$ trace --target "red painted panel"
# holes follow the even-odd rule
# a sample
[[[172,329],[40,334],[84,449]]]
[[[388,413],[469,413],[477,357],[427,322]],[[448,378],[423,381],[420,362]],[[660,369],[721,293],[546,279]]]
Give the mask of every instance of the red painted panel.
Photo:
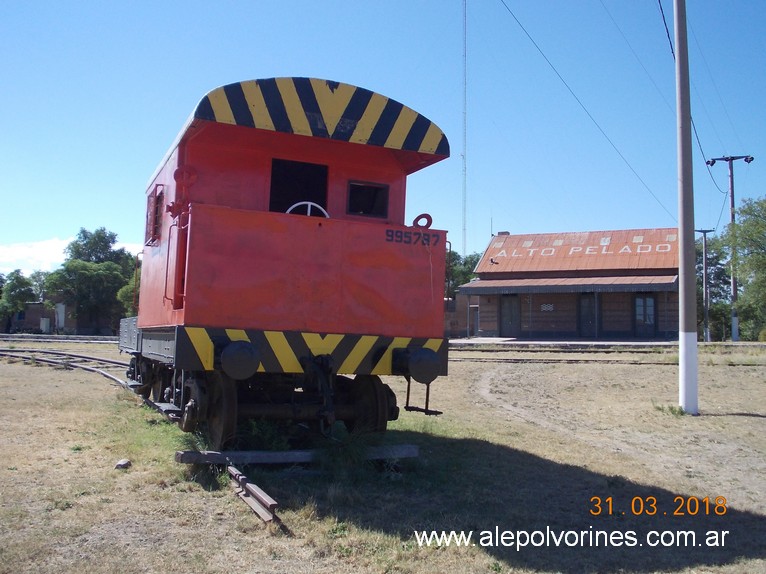
[[[419,337],[441,337],[443,329],[443,296],[446,233],[441,231],[264,212],[239,210],[193,203],[190,217],[184,324],[200,326],[270,330],[293,330],[326,333],[348,333]],[[424,232],[433,245],[422,245]]]
[[[328,166],[328,191],[327,208],[333,217],[353,217],[346,215],[347,196],[349,181],[365,181],[388,185],[390,189],[388,222],[400,224],[404,221],[406,174],[395,151],[379,147],[361,145],[309,137],[256,130],[247,127],[203,123],[195,134],[186,144],[185,157],[186,165],[193,166],[199,178],[189,190],[190,202],[223,205],[241,209],[268,210],[271,178],[271,163],[273,158],[319,164]]]

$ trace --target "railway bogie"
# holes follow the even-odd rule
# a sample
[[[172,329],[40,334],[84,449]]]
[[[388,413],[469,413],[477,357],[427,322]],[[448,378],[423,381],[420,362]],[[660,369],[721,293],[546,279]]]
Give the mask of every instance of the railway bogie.
[[[128,375],[137,391],[160,406],[187,431],[205,428],[214,446],[222,447],[231,441],[238,419],[258,417],[312,421],[325,430],[342,420],[350,430],[380,432],[400,413],[393,391],[380,381],[380,375],[401,375],[427,385],[447,371],[447,344],[443,337],[443,287],[446,253],[446,232],[431,228],[431,217],[423,213],[408,226],[404,220],[407,175],[450,155],[445,134],[424,116],[382,95],[346,84],[306,78],[277,78],[237,83],[213,90],[202,99],[149,183],[138,316],[121,323],[120,348],[134,355]]]

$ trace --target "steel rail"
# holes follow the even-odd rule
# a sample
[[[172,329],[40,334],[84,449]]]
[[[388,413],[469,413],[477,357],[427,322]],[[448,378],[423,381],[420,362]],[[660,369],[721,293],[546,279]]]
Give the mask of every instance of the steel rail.
[[[34,353],[51,354],[103,363],[127,368],[129,363],[122,361],[72,353],[67,351],[43,349],[31,348],[24,348],[12,349],[8,348],[6,349],[0,349],[0,352],[7,352],[11,353],[15,352],[22,353]]]
[[[18,358],[28,362],[36,362],[69,368],[76,368],[99,374],[109,379],[123,387],[128,388],[127,382],[101,369],[88,365],[80,364],[67,360],[71,358],[76,359],[86,360],[111,366],[127,367],[128,364],[113,360],[66,353],[67,352],[36,349],[0,349],[0,356]],[[54,354],[62,358],[61,360],[35,356],[36,353],[47,354]]]
[[[518,364],[600,364],[631,365],[665,365],[672,366],[676,364],[674,361],[654,361],[638,359],[620,359],[610,358],[604,359],[581,357],[583,358],[539,357],[457,357],[451,356],[449,360],[452,363],[475,362],[473,363]]]

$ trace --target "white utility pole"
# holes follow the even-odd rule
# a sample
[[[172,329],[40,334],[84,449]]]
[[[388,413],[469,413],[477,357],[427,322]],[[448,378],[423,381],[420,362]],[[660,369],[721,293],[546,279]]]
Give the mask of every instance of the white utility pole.
[[[692,162],[692,142],[687,33],[685,0],[674,0],[675,24],[677,116],[678,195],[679,223],[679,405],[686,412],[693,415],[698,415],[698,365],[696,307],[695,241],[694,230],[694,204]]]
[[[736,263],[737,259],[736,229],[735,225],[736,221],[736,212],[734,194],[734,180],[733,161],[742,159],[749,164],[755,159],[752,156],[746,155],[740,156],[726,156],[718,158],[713,158],[705,162],[712,167],[718,161],[727,161],[729,168],[730,218],[732,239],[731,250],[731,336],[732,342],[739,342],[739,330],[737,309],[736,308],[738,291],[737,284],[737,267]]]

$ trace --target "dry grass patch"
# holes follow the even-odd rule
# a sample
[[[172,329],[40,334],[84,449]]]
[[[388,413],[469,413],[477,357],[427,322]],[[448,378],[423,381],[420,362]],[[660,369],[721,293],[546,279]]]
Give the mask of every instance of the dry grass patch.
[[[700,358],[700,417],[675,416],[669,408],[677,403],[677,369],[672,365],[455,363],[448,378],[433,384],[432,404],[446,413],[437,419],[404,412],[385,439],[391,443],[414,443],[420,447],[420,458],[376,465],[358,460],[359,444],[329,449],[321,464],[308,467],[247,468],[251,478],[280,502],[283,527],[263,525],[228,489],[226,477],[210,467],[186,467],[172,462],[175,449],[193,447],[195,441],[96,375],[0,361],[0,438],[4,455],[0,470],[0,572],[333,572],[423,572],[711,572],[716,574],[766,571],[766,502],[766,399],[763,354],[752,353],[753,365],[734,367]],[[730,530],[728,545],[719,548],[533,547],[420,547],[412,532],[433,530],[480,531],[494,530],[634,530],[642,535],[652,529]],[[674,508],[674,497],[720,496],[728,498],[726,517],[591,517],[590,497],[613,497],[617,510],[627,510],[631,499],[655,497],[662,511]],[[112,468],[121,457],[133,460],[127,471]],[[387,381],[402,398],[405,384],[393,378]]]

